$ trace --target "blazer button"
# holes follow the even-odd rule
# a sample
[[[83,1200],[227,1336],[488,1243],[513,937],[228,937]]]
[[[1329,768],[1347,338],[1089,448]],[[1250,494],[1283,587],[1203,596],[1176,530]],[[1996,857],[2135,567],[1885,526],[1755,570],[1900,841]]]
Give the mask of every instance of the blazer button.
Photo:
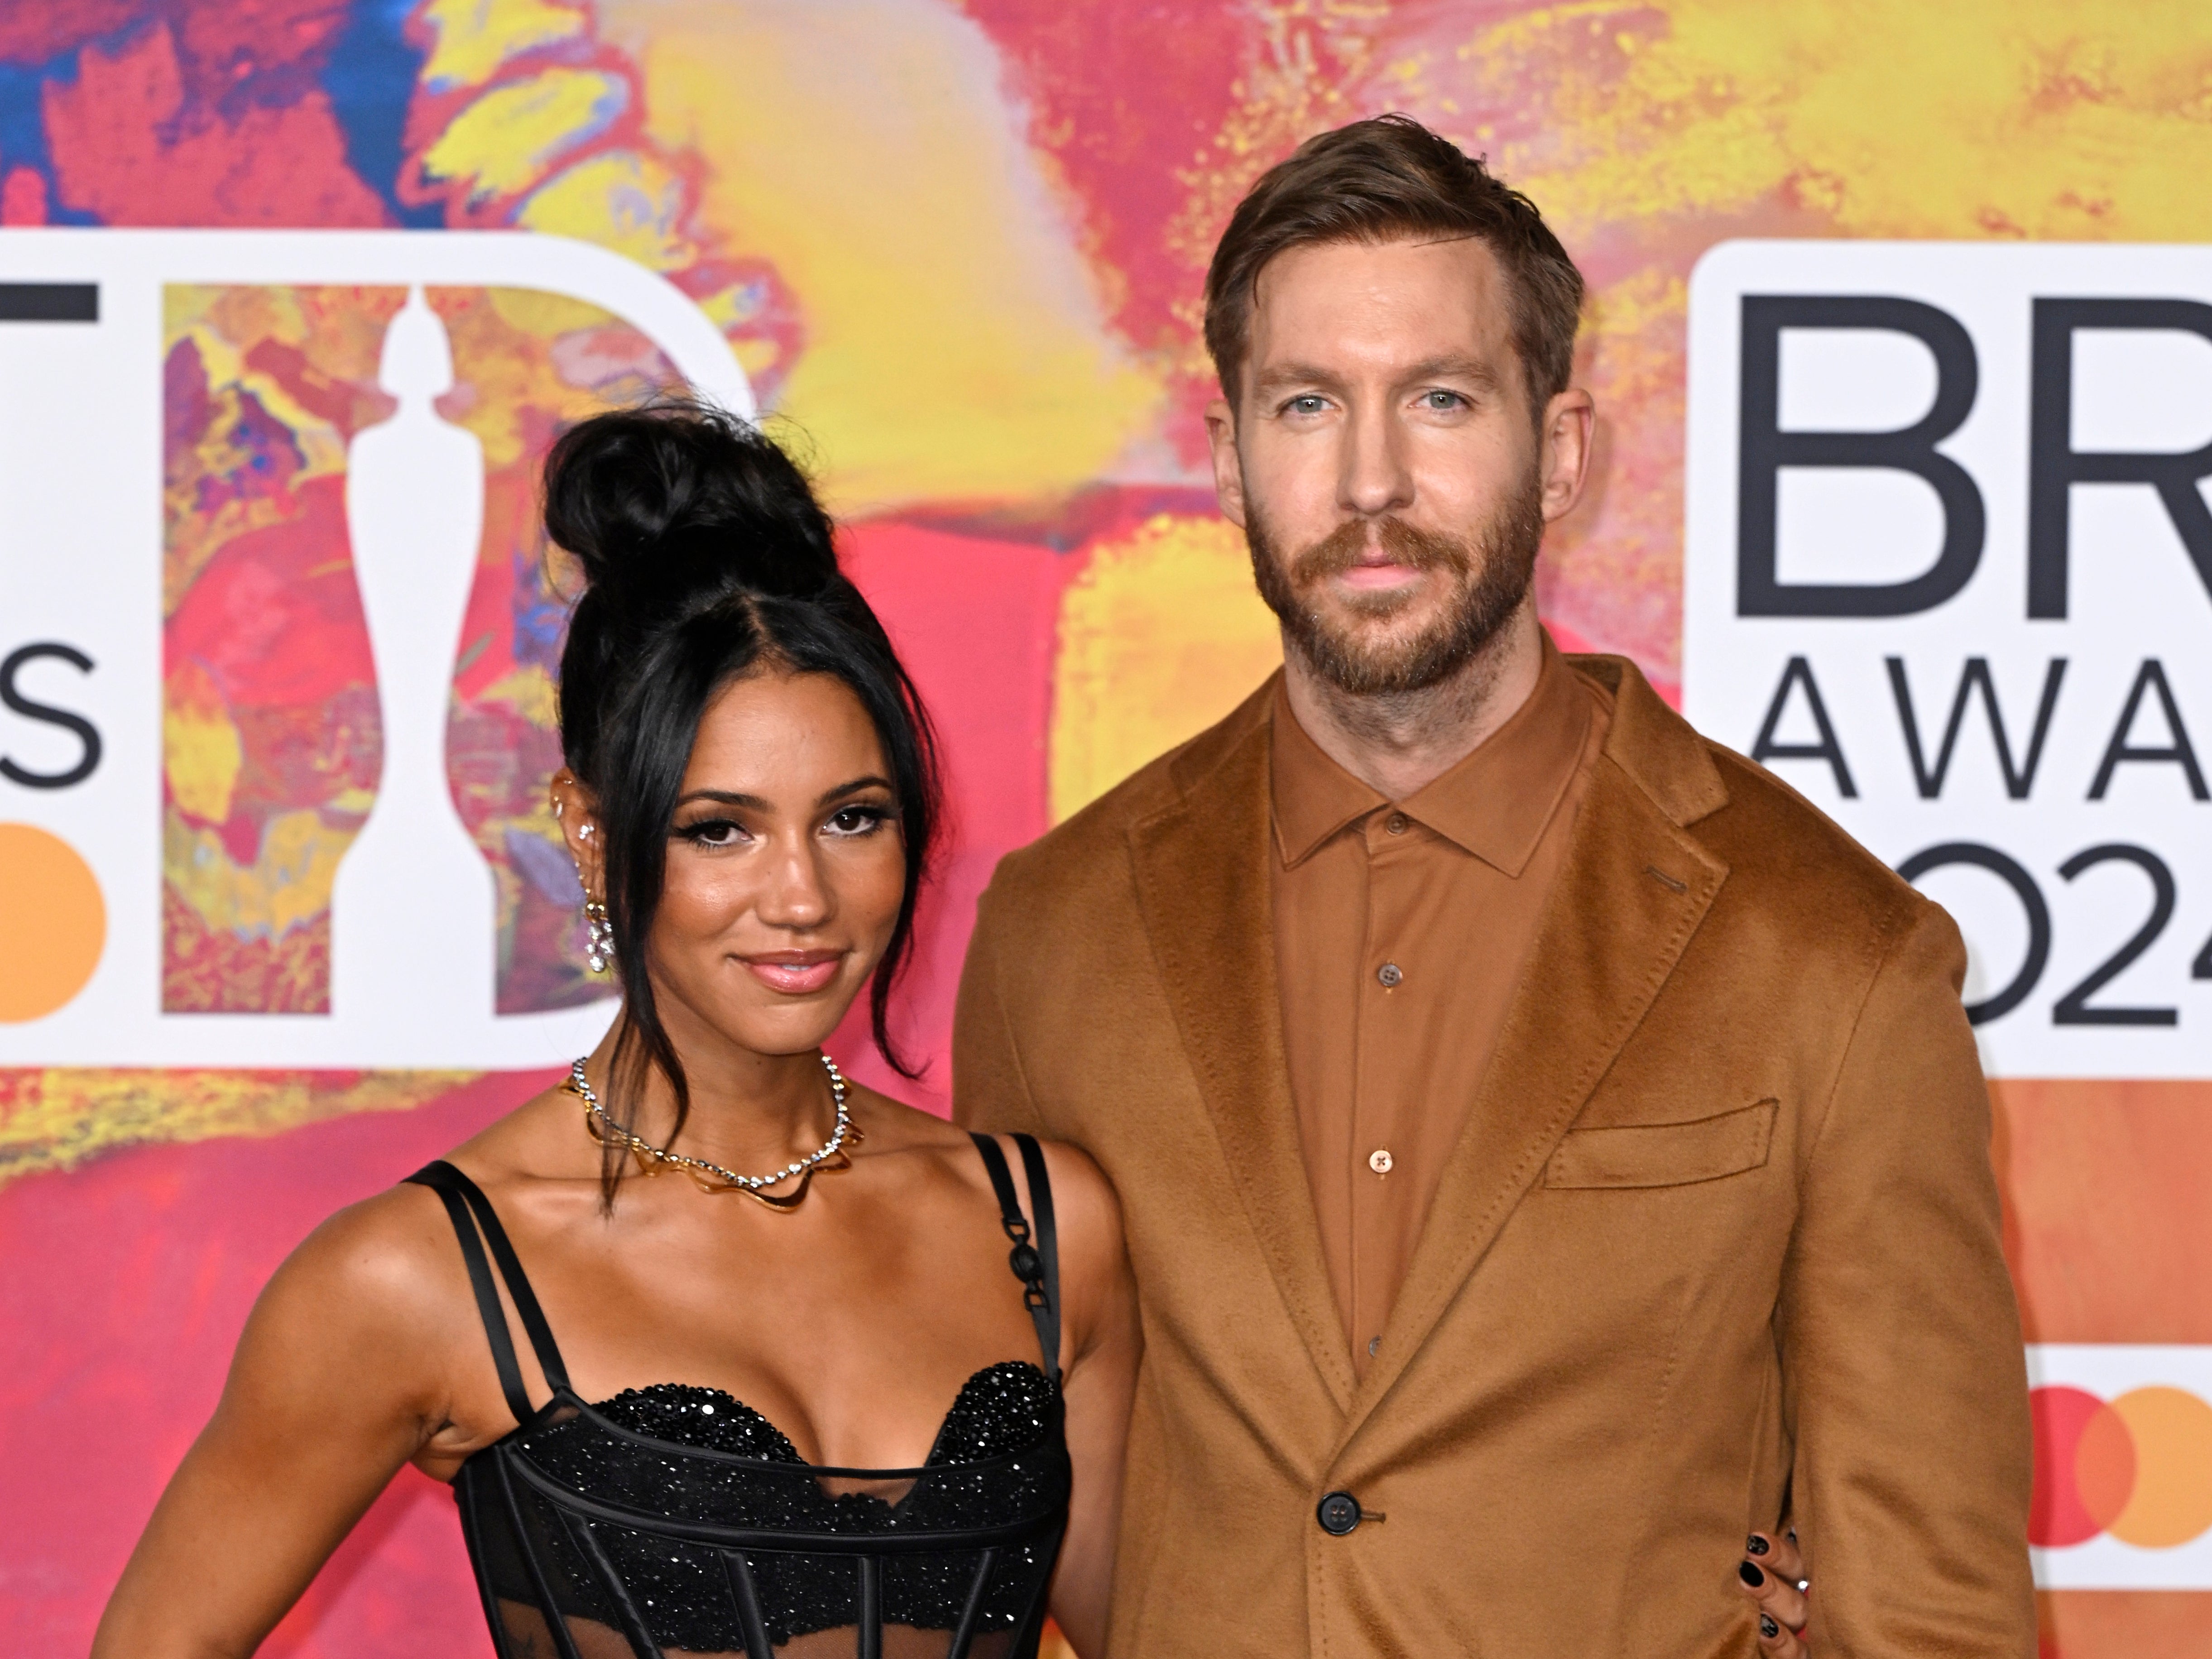
[[[1328,1493],[1319,1503],[1316,1512],[1318,1522],[1323,1530],[1336,1537],[1351,1534],[1360,1523],[1362,1514],[1359,1502],[1351,1493],[1340,1491]]]

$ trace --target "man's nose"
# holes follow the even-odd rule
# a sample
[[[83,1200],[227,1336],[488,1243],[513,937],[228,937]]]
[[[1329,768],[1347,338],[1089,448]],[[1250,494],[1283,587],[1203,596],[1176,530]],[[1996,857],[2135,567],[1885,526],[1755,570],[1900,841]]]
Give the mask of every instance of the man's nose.
[[[1382,400],[1369,402],[1356,409],[1346,428],[1345,449],[1340,459],[1340,504],[1348,512],[1369,518],[1411,507],[1414,491],[1402,434]]]

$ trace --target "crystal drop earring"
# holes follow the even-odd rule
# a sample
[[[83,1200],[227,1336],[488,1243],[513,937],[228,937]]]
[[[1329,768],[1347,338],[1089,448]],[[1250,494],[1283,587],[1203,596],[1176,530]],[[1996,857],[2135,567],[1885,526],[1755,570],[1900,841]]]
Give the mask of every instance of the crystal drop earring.
[[[606,972],[612,958],[614,947],[613,934],[606,908],[601,902],[586,899],[584,908],[587,926],[587,944],[586,963],[592,974]]]

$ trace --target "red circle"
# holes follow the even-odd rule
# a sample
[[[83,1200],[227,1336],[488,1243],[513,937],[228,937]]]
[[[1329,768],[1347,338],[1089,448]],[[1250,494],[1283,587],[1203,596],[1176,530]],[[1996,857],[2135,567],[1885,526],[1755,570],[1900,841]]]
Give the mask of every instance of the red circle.
[[[2029,1540],[2039,1547],[2064,1547],[2083,1542],[2101,1532],[2109,1516],[2097,1515],[2084,1501],[2078,1480],[2077,1462],[2083,1435],[2110,1407],[2095,1395],[2075,1388],[2053,1386],[2033,1389],[2030,1398],[2034,1452],[2034,1475],[2029,1526]]]

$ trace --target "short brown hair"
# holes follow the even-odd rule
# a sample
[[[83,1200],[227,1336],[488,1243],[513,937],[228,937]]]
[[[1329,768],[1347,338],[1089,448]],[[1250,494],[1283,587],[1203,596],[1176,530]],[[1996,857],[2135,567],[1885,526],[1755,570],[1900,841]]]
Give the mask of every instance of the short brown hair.
[[[1238,205],[1215,252],[1206,283],[1204,337],[1225,394],[1234,404],[1246,350],[1256,280],[1263,268],[1279,254],[1299,246],[1353,241],[1376,243],[1413,236],[1475,237],[1487,246],[1504,268],[1513,310],[1513,335],[1534,416],[1570,383],[1583,286],[1583,277],[1532,202],[1500,182],[1477,160],[1407,115],[1386,114],[1316,135],[1262,176]]]

